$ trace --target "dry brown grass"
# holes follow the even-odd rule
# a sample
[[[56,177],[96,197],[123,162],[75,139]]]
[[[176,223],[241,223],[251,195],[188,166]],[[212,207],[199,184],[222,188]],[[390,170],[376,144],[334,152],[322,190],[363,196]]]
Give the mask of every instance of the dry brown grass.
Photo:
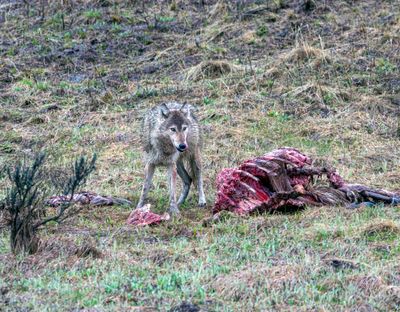
[[[230,10],[229,3],[228,1],[222,0],[217,0],[215,4],[211,9],[208,14],[209,20],[214,21],[212,20],[219,19],[220,19],[227,15]]]
[[[372,221],[368,224],[362,229],[361,228],[361,233],[363,236],[370,237],[375,235],[384,234],[395,234],[400,233],[400,227],[394,221],[390,220],[375,220],[373,221]]]
[[[303,41],[287,51],[283,52],[269,64],[269,69],[268,67],[266,71],[264,76],[269,77],[277,78],[281,76],[286,74],[288,68],[303,66],[307,66],[309,68],[314,70],[318,70],[323,64],[328,64],[339,61],[340,59],[338,56],[334,57],[327,51],[316,47],[310,46],[307,42]]]
[[[243,67],[224,60],[217,60],[213,61],[204,61],[193,67],[188,69],[186,76],[186,80],[197,81],[205,79],[213,79],[222,77],[226,75],[231,74],[239,73],[244,71]]]
[[[332,60],[330,56],[327,52],[322,49],[310,46],[307,42],[303,41],[303,42],[297,44],[297,46],[293,48],[288,52],[284,54],[281,58],[281,62],[287,62],[291,63],[296,62],[305,62],[310,60],[317,61],[331,62]]]

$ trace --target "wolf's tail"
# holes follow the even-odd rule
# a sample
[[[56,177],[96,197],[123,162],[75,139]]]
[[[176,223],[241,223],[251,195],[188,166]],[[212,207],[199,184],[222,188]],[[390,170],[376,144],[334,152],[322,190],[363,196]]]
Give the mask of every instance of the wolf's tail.
[[[197,184],[196,182],[198,177],[197,176],[197,172],[198,172],[196,163],[195,158],[194,156],[190,156],[183,161],[184,167],[191,180],[191,181],[195,187],[196,188],[197,188]]]

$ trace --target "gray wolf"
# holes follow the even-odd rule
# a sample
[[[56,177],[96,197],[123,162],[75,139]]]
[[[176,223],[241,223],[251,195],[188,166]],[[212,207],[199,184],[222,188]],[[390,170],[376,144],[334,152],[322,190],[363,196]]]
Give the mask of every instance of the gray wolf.
[[[201,160],[202,137],[201,130],[195,115],[195,108],[189,104],[182,104],[174,102],[164,103],[154,107],[147,111],[143,119],[141,131],[141,142],[144,151],[145,173],[145,179],[137,208],[141,208],[145,205],[155,169],[158,166],[164,166],[168,168],[169,201],[169,207],[168,211],[172,214],[179,214],[178,206],[184,202],[189,193],[190,187],[192,182],[197,184],[199,198],[198,203],[200,207],[204,207],[206,203],[203,187]],[[176,199],[176,179],[178,173],[183,182],[183,189],[178,201]]]

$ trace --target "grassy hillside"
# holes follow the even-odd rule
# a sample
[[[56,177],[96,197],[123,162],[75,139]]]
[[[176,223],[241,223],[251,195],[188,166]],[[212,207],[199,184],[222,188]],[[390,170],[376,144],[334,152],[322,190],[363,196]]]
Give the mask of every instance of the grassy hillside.
[[[205,137],[204,159],[205,185],[208,206],[206,210],[197,209],[194,192],[182,209],[182,218],[155,227],[141,229],[125,227],[125,221],[133,207],[92,207],[62,224],[51,224],[41,230],[42,250],[35,255],[14,257],[10,253],[7,229],[0,220],[0,310],[17,311],[104,311],[115,310],[155,311],[198,311],[247,311],[274,310],[383,311],[400,309],[400,207],[367,207],[351,210],[341,207],[310,208],[294,214],[269,214],[240,218],[228,215],[214,224],[204,224],[203,219],[209,216],[214,197],[214,181],[219,169],[236,165],[242,160],[282,146],[294,146],[315,158],[318,164],[332,164],[349,181],[390,189],[400,189],[400,5],[398,1],[313,1],[275,0],[217,1],[213,0],[127,1],[90,0],[85,1],[0,1],[0,167],[45,150],[53,167],[62,167],[77,155],[98,153],[98,168],[88,181],[87,190],[129,198],[136,203],[143,178],[138,129],[143,111],[162,101],[186,101],[197,105]],[[160,170],[155,175],[155,188],[151,195],[154,211],[163,212],[167,206],[166,171]],[[4,178],[0,183],[0,197],[7,185]]]

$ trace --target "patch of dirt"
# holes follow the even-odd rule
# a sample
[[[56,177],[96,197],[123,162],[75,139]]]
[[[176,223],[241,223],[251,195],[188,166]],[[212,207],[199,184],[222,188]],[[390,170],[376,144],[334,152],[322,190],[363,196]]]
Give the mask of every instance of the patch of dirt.
[[[372,275],[368,276],[356,276],[350,279],[350,283],[351,282],[355,283],[358,288],[363,291],[364,294],[368,296],[377,292],[383,287],[385,286],[384,280],[379,276],[375,276]]]

